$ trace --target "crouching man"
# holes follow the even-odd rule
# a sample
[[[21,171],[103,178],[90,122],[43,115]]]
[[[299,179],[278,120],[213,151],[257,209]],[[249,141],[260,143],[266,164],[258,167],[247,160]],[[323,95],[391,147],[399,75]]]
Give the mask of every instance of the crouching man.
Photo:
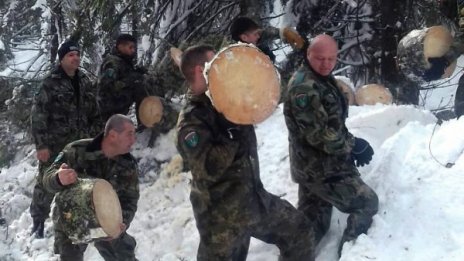
[[[77,178],[97,178],[104,179],[111,183],[118,196],[121,205],[123,220],[121,226],[121,233],[118,238],[95,242],[95,246],[103,258],[108,261],[125,261],[136,260],[135,253],[136,242],[134,238],[125,232],[133,218],[137,209],[137,204],[139,197],[139,189],[137,163],[133,156],[129,153],[135,141],[135,128],[133,122],[126,116],[119,114],[115,114],[108,119],[105,126],[104,132],[93,139],[84,139],[73,142],[67,145],[47,171],[43,180],[44,186],[48,191],[55,193],[65,190],[77,181]],[[53,213],[55,232],[55,253],[60,254],[61,260],[82,261],[87,244],[73,244],[69,238],[61,222],[59,206],[56,206]]]

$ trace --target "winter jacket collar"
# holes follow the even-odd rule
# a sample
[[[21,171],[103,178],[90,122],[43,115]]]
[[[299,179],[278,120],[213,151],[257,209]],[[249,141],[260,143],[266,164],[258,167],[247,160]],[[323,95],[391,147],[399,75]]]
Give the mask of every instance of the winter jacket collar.
[[[104,136],[103,132],[99,134],[87,145],[86,151],[89,152],[94,152],[100,150],[101,150],[101,144],[103,140],[103,136]]]
[[[102,132],[96,136],[86,147],[86,151],[89,152],[98,152],[102,154],[100,155],[104,155],[102,149],[102,144],[104,136],[104,133]],[[127,158],[127,157],[131,158],[131,154],[129,153],[124,154],[119,156],[122,157]]]
[[[210,105],[212,104],[210,98],[205,94],[207,93],[203,93],[199,95],[195,95],[189,90],[186,95],[188,100],[195,103],[198,103]]]
[[[131,65],[132,66],[134,66],[134,57],[128,56],[121,53],[120,53],[115,47],[111,53],[113,55],[118,57],[124,61],[125,62]]]
[[[51,78],[60,79],[69,79],[71,80],[72,78],[68,76],[60,65],[57,65],[51,72]],[[81,73],[78,69],[75,76],[76,78],[76,75],[79,79],[81,77]]]

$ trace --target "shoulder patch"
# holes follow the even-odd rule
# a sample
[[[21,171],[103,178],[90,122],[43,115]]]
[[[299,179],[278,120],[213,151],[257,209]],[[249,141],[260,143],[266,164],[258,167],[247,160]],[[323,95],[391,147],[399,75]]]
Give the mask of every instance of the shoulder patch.
[[[106,69],[104,75],[106,76],[104,77],[113,78],[115,77],[115,70],[113,68],[110,68]]]
[[[289,84],[290,86],[297,85],[303,82],[304,78],[304,73],[297,71],[291,78],[289,82]]]
[[[308,95],[304,93],[299,93],[301,94],[296,94],[294,99],[295,103],[298,107],[303,108],[307,107],[309,102]]]
[[[192,131],[190,132],[184,136],[184,141],[185,145],[189,148],[194,148],[198,145],[200,137],[199,138],[199,134],[195,131]]]

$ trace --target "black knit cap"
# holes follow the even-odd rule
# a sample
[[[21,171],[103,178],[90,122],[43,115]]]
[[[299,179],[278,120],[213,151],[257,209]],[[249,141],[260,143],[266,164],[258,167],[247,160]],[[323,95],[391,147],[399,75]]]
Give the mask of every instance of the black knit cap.
[[[80,52],[79,47],[77,43],[71,40],[68,40],[61,45],[58,50],[58,56],[60,61],[63,59],[66,54],[72,51],[75,51]]]
[[[133,43],[137,43],[137,41],[135,37],[129,34],[122,34],[118,36],[116,40],[116,46],[117,46],[122,43],[133,42]]]
[[[230,32],[231,36],[234,41],[240,41],[240,40],[239,36],[242,34],[247,32],[253,30],[260,28],[258,24],[251,19],[246,17],[237,17],[232,23],[230,27]]]

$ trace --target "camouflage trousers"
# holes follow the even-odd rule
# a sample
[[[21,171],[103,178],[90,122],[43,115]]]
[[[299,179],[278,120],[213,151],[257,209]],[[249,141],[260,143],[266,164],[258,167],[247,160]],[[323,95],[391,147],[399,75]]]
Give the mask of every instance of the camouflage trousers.
[[[44,188],[42,180],[46,169],[50,166],[54,159],[54,157],[50,157],[50,161],[46,163],[40,162],[39,165],[39,172],[36,178],[36,183],[34,187],[33,192],[32,199],[30,207],[30,214],[34,221],[43,222],[49,216],[50,210],[50,206],[53,200],[54,194],[49,192]]]
[[[125,232],[120,235],[119,238],[109,241],[98,241],[94,243],[94,245],[102,257],[107,261],[136,261],[135,253],[136,241],[132,236]],[[55,253],[60,255],[60,260],[65,261],[83,261],[84,253],[87,247],[87,244],[73,244],[63,231],[59,230],[59,225],[55,224],[55,234],[54,249]]]
[[[221,217],[221,213],[206,212],[195,216],[200,235],[200,243],[197,255],[197,261],[239,261],[246,260],[251,236],[270,244],[275,244],[280,250],[280,260],[291,261],[311,261],[315,260],[314,254],[313,235],[309,222],[302,213],[298,211],[288,202],[278,197],[267,192],[263,192],[260,196],[266,202],[263,207],[261,213],[251,213],[253,217],[253,221],[247,222],[242,221],[235,223],[226,222],[224,217]],[[242,211],[248,211],[244,209]]]
[[[328,230],[330,226],[332,211],[332,205],[342,212],[349,214],[347,221],[347,226],[344,232],[340,245],[340,250],[345,242],[355,239],[361,234],[367,232],[372,222],[372,216],[376,214],[378,209],[378,198],[375,192],[369,186],[365,184],[357,173],[350,175],[332,177],[320,183],[299,183],[299,193],[298,209],[304,213],[312,223],[315,236],[315,244],[316,246]]]
[[[178,119],[179,113],[170,103],[166,102],[163,101],[163,113],[161,121],[158,123],[153,127],[153,131],[160,133],[166,133],[176,126],[176,124]]]

